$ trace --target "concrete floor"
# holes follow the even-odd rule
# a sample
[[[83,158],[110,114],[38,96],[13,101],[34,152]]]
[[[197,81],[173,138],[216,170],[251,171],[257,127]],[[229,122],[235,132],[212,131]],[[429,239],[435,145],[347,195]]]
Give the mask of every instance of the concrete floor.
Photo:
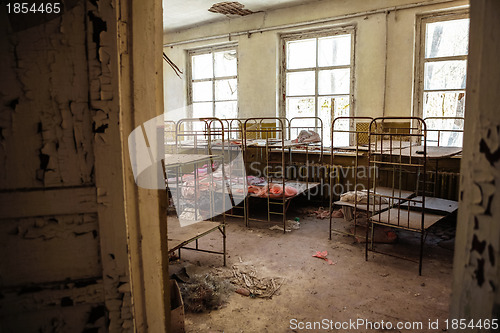
[[[233,265],[252,265],[262,277],[283,277],[287,279],[273,299],[250,298],[232,292],[227,305],[217,310],[198,314],[186,313],[186,332],[415,332],[433,332],[445,330],[445,323],[448,313],[451,288],[453,251],[446,244],[452,243],[454,235],[454,221],[445,221],[433,227],[427,239],[424,255],[423,275],[419,276],[417,263],[379,254],[369,253],[369,260],[365,261],[364,244],[355,243],[351,237],[334,235],[332,240],[328,240],[328,221],[306,216],[298,204],[289,213],[289,217],[300,216],[301,228],[285,234],[267,229],[274,224],[254,222],[246,229],[242,220],[229,219],[227,229],[228,264],[226,268],[222,267],[222,256],[189,251],[182,251],[182,260],[171,263],[170,272],[176,272],[185,264],[199,265],[200,270],[208,272],[230,270]],[[398,244],[382,245],[384,249],[418,258],[418,234],[398,231]],[[220,233],[213,233],[200,240],[200,246],[211,249],[219,249],[221,242]],[[334,265],[330,265],[325,261],[311,256],[316,252],[326,250]],[[397,322],[412,322],[421,323],[422,327],[415,326],[411,329],[396,329]],[[357,326],[344,326],[358,320],[366,320],[372,323],[373,330],[368,329],[366,322]],[[438,322],[438,329],[429,328],[429,320],[433,323]],[[336,219],[337,224],[348,226],[342,219]],[[313,328],[314,322],[319,322],[325,326]],[[387,322],[393,325],[393,329],[388,329]],[[379,326],[383,320],[385,326]]]

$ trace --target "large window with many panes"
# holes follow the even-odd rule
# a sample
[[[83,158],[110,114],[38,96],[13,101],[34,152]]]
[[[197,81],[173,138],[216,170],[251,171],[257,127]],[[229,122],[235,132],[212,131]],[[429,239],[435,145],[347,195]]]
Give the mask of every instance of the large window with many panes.
[[[238,98],[237,49],[235,45],[229,47],[207,48],[200,50],[189,51],[189,79],[188,96],[189,102],[192,106],[192,117],[200,118],[205,117],[234,118],[238,117]]]
[[[340,116],[350,116],[353,112],[353,102],[354,28],[346,28],[318,32],[287,35],[282,36],[283,64],[281,81],[282,85],[282,94],[280,115],[290,119],[294,117],[318,117],[323,120],[324,130],[324,144],[330,144],[330,127],[333,119]],[[334,136],[334,145],[348,145],[349,137],[344,135]],[[314,126],[314,120],[309,120],[305,126]],[[349,124],[346,120],[341,126],[348,128]]]
[[[415,114],[425,119],[428,127],[428,144],[444,146],[462,146],[465,106],[468,46],[469,36],[469,20],[467,12],[459,12],[440,15],[423,16],[418,19],[419,33],[417,40],[417,54],[415,106]]]

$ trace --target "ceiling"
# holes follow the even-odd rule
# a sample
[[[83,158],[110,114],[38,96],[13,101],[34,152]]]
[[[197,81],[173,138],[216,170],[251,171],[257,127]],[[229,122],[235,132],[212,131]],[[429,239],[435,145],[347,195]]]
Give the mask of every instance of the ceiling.
[[[163,0],[163,9],[164,31],[167,32],[180,30],[198,25],[227,19],[227,16],[220,14],[207,11],[213,4],[228,0]],[[298,5],[321,0],[240,0],[238,1],[246,7],[243,8],[255,11],[266,11],[274,9]]]

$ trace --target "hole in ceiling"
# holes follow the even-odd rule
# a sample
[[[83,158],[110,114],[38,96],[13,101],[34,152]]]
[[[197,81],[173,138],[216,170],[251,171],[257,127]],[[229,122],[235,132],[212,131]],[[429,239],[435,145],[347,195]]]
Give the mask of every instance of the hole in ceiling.
[[[215,13],[219,13],[225,15],[236,15],[243,16],[248,15],[254,13],[254,12],[248,9],[244,9],[244,5],[238,2],[222,2],[214,4],[211,7],[208,11]]]

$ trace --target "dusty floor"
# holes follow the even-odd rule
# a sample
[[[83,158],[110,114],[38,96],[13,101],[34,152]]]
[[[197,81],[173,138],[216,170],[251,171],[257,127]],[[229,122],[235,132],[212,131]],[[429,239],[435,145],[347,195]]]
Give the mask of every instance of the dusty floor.
[[[370,253],[369,260],[365,261],[364,244],[354,243],[353,238],[334,234],[332,240],[328,240],[328,221],[309,217],[298,208],[289,212],[289,217],[300,217],[301,228],[286,234],[268,229],[272,224],[253,222],[248,229],[240,219],[229,219],[227,229],[227,241],[228,257],[227,268],[222,268],[222,256],[189,251],[182,251],[182,260],[171,263],[170,272],[174,273],[187,264],[198,265],[203,272],[230,270],[232,266],[252,265],[261,277],[282,277],[287,278],[279,292],[270,299],[249,298],[232,292],[226,305],[219,309],[203,313],[186,313],[186,332],[394,332],[438,332],[444,330],[444,322],[448,314],[451,280],[453,251],[445,244],[453,240],[453,222],[446,221],[436,226],[427,238],[422,276],[418,276],[418,264],[385,255]],[[418,257],[418,234],[400,232],[398,243],[394,245],[381,245],[386,249]],[[213,233],[200,239],[200,246],[210,249],[221,249],[220,233]],[[387,322],[395,326],[400,322],[422,323],[422,328],[408,329],[388,329]],[[334,265],[330,265],[325,261],[311,256],[317,252],[326,250]],[[365,323],[358,326],[345,326],[359,319],[366,320],[372,323],[374,329],[368,329]],[[429,329],[429,321],[434,322],[439,319],[439,329]],[[314,329],[314,322],[321,322],[325,327]],[[336,219],[336,223],[347,225],[342,219]],[[386,326],[375,329],[383,321]]]

